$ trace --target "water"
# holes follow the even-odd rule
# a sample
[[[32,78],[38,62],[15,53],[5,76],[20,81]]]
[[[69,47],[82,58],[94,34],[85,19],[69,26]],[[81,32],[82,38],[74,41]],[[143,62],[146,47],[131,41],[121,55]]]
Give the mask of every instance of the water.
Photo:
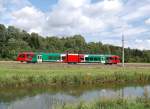
[[[137,97],[141,97],[145,95],[146,92],[149,98],[150,96],[150,85],[146,85],[142,86],[138,85],[140,86],[131,86],[111,87],[84,87],[86,86],[82,87],[62,88],[51,88],[31,89],[0,89],[0,109],[55,109],[58,105],[69,104],[78,103],[82,101],[86,102],[90,102],[98,99],[109,98],[116,98],[121,97],[131,99],[133,99]]]

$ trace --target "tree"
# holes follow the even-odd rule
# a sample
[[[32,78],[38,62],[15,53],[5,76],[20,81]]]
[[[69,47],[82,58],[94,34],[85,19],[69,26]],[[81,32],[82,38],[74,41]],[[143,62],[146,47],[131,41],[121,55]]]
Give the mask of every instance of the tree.
[[[7,39],[12,38],[17,39],[21,38],[20,35],[20,30],[16,28],[13,26],[8,26],[7,31]]]
[[[6,42],[6,34],[5,36],[6,32],[6,29],[4,25],[0,24],[0,43],[4,42],[5,40]]]
[[[6,52],[7,50],[7,55],[5,55],[9,58],[11,58],[15,60],[18,53],[19,52],[28,51],[32,50],[31,49],[28,44],[28,43],[22,40],[17,40],[13,38],[10,38],[8,41],[7,49]]]
[[[4,25],[0,24],[0,57],[6,56],[5,55],[5,51],[6,47],[5,49],[6,39],[6,29]]]
[[[39,39],[39,35],[36,33],[31,33],[31,36],[29,40],[29,44],[31,47],[31,48],[35,49],[39,49],[40,45]]]

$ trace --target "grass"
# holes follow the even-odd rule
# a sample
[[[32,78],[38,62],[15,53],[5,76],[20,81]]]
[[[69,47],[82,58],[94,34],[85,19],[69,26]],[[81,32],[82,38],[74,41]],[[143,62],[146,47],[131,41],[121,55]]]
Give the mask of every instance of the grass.
[[[32,64],[19,63],[15,62],[0,62],[0,87],[10,87],[10,86],[14,87],[35,86],[46,86],[57,85],[61,86],[66,85],[92,85],[96,84],[115,83],[145,83],[150,82],[150,67],[144,67],[130,66],[123,68],[118,65],[118,66],[101,65],[97,64],[91,65],[72,65],[53,63]]]
[[[84,103],[82,102],[78,104],[74,105],[67,105],[69,104],[65,105],[61,106],[61,108],[59,105],[58,109],[150,109],[150,99],[142,98],[136,98],[136,100],[132,100],[128,99],[119,98],[117,99],[110,99],[112,100],[108,99],[98,100],[94,102],[90,103]]]

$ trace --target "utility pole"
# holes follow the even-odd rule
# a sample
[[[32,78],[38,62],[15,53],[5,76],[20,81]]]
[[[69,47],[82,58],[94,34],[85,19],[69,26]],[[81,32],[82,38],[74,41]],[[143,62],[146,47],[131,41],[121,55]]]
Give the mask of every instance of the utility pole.
[[[122,67],[124,67],[124,34],[122,34]]]

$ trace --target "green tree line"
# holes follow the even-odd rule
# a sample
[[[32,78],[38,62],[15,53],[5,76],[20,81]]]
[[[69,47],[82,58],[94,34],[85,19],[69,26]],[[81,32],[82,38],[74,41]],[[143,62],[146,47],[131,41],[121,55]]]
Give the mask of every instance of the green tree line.
[[[6,29],[5,25],[1,24],[0,25],[0,60],[15,60],[18,53],[21,52],[25,51],[42,52],[47,52],[64,53],[68,52],[73,53],[77,53],[96,54],[110,54],[122,56],[121,55],[122,48],[118,46],[108,45],[110,44],[104,44],[100,42],[86,42],[83,36],[79,35],[69,36],[63,37],[55,36],[43,37],[36,33],[32,33],[30,34],[27,32],[14,27],[15,26],[8,26]],[[150,50],[141,50],[135,49],[125,48],[125,62],[150,62]]]

